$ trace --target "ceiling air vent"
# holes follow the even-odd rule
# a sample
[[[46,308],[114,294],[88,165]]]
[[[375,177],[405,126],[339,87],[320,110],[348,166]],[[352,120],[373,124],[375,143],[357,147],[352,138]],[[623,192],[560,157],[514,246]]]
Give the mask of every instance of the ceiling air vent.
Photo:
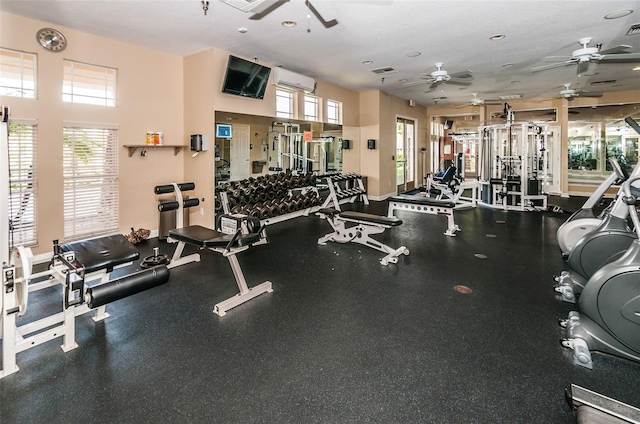
[[[384,67],[386,68],[381,68],[372,70],[372,72],[377,74],[380,75],[384,75],[398,72],[397,70],[391,67]]]
[[[604,80],[602,81],[595,81],[590,84],[590,85],[594,86],[611,85],[615,83],[616,83],[617,80]]]
[[[640,24],[635,24],[631,26],[625,35],[628,36],[632,35],[636,35],[640,34]]]
[[[510,100],[521,99],[523,95],[519,94],[515,94],[513,95],[507,95],[499,96],[499,99],[502,100]]]

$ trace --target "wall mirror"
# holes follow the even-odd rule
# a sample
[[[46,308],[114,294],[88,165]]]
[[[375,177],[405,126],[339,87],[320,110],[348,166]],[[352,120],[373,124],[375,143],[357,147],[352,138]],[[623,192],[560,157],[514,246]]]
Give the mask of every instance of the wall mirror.
[[[216,182],[227,181],[235,181],[281,171],[310,172],[325,173],[342,171],[342,125],[253,115],[219,111],[215,111],[215,124],[231,124],[233,133],[230,138],[214,137],[216,151],[215,172]]]

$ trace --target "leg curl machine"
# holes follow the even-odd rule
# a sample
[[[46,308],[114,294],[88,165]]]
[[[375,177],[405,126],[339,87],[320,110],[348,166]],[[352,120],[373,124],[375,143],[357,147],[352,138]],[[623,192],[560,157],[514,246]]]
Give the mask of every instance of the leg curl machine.
[[[403,246],[394,249],[370,237],[370,235],[383,233],[386,229],[403,224],[400,219],[393,217],[387,217],[376,215],[352,211],[347,211],[341,212],[332,208],[323,208],[318,211],[317,215],[329,222],[334,231],[318,239],[318,245],[326,245],[326,241],[333,241],[339,243],[345,243],[352,242],[364,245],[388,254],[380,260],[380,263],[385,266],[389,263],[397,263],[400,255],[409,255],[409,249]],[[352,225],[347,228],[347,224]]]
[[[222,215],[220,221],[220,231],[215,230],[196,225],[169,230],[169,241],[178,243],[169,267],[180,265],[192,261],[201,259],[197,253],[183,258],[181,256],[186,245],[192,245],[202,249],[208,249],[221,254],[228,259],[235,277],[240,292],[236,295],[215,305],[213,312],[221,316],[225,315],[227,311],[264,293],[273,291],[271,281],[266,281],[252,288],[248,287],[236,255],[252,246],[267,243],[265,231],[258,218],[250,217],[243,215]]]
[[[165,267],[157,267],[139,272],[110,281],[110,275],[113,270],[130,264],[140,256],[137,249],[120,234],[63,244],[54,241],[52,258],[46,271],[33,273],[33,257],[30,249],[21,246],[14,249],[9,263],[4,265],[2,271],[2,292],[0,297],[2,349],[2,368],[0,378],[18,371],[16,354],[59,337],[63,338],[62,350],[66,352],[78,346],[75,340],[75,317],[95,310],[94,321],[98,322],[110,316],[105,310],[106,304],[157,286],[166,283],[169,277],[169,270]],[[60,284],[63,296],[62,312],[19,326],[16,318],[24,315],[27,311],[29,293]],[[99,281],[96,285],[90,286],[86,282]]]

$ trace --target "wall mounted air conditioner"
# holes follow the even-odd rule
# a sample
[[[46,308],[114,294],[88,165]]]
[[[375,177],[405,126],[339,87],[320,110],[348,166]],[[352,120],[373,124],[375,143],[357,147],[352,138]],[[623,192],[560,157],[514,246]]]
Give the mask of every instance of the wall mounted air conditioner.
[[[272,69],[273,73],[273,81],[275,85],[290,89],[301,90],[308,92],[313,92],[315,87],[315,80],[304,75],[298,74],[280,67],[276,67]]]
[[[220,1],[229,5],[246,13],[254,13],[259,14],[270,8],[282,0],[220,0]],[[283,0],[286,2],[290,0]]]

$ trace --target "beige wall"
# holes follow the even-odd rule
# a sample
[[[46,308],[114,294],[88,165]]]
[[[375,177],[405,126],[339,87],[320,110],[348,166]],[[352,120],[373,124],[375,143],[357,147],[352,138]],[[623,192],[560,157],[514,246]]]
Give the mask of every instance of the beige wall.
[[[165,144],[184,145],[183,114],[183,73],[182,58],[99,37],[58,26],[68,39],[68,47],[63,52],[53,53],[40,49],[35,37],[36,31],[51,24],[0,12],[0,43],[1,47],[38,54],[38,99],[22,99],[11,97],[1,97],[0,102],[10,107],[12,118],[37,119],[37,210],[38,246],[33,253],[50,252],[53,238],[63,240],[62,121],[114,124],[119,125],[119,144],[144,144],[147,131],[162,131],[165,135]],[[128,148],[119,149],[120,231],[127,234],[131,227],[153,229],[158,228],[156,202],[153,186],[181,180],[184,172],[181,152],[176,158],[172,149],[150,149],[145,157],[141,157],[138,150],[133,157],[128,157]],[[112,108],[62,103],[62,84],[63,58],[118,69],[118,106]]]

